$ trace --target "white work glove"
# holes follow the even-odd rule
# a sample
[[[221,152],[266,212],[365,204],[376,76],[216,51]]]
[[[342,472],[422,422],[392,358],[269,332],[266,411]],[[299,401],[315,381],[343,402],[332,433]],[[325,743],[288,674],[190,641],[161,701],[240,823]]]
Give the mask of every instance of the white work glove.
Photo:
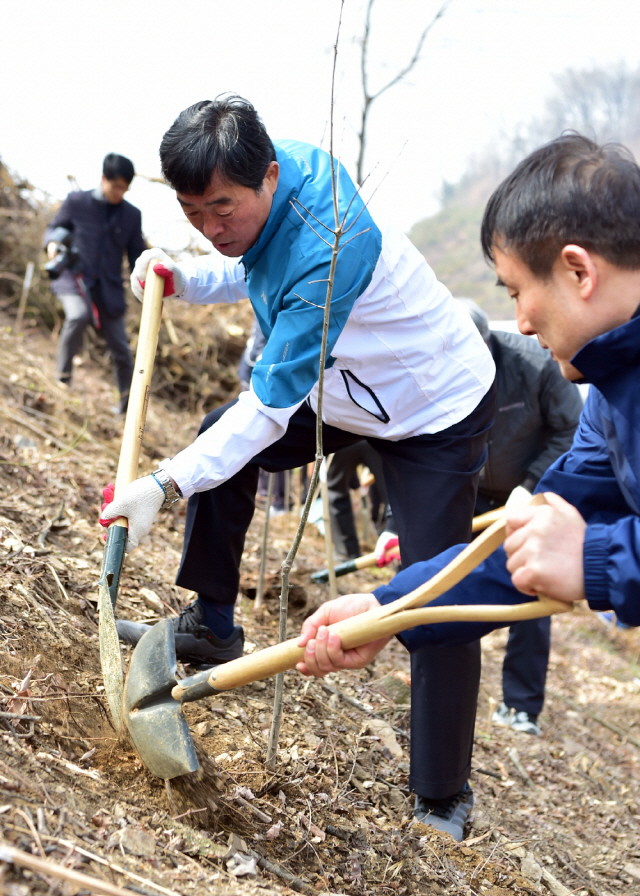
[[[148,534],[157,513],[165,502],[165,491],[152,475],[147,475],[131,483],[123,488],[116,499],[103,506],[100,517],[100,524],[105,527],[109,526],[110,522],[122,516],[128,520],[128,534],[126,550],[131,551],[138,546],[141,538]],[[113,489],[107,486],[103,493],[107,499],[113,495]]]
[[[186,290],[187,281],[180,269],[167,253],[158,248],[154,248],[143,251],[136,261],[130,279],[131,289],[138,300],[142,303],[148,267],[150,262],[157,259],[153,269],[155,273],[164,278],[164,285],[163,298],[180,298]]]
[[[394,561],[400,559],[399,544],[399,540],[397,534],[389,531],[383,531],[378,538],[374,551],[378,567],[383,567]]]
[[[524,506],[530,502],[532,495],[527,489],[522,486],[518,486],[512,490],[504,506],[509,509],[520,506]]]

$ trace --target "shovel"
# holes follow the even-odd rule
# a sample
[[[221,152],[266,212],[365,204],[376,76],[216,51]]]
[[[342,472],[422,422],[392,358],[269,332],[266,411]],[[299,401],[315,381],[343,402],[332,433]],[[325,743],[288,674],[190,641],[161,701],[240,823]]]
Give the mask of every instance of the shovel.
[[[164,280],[153,272],[153,261],[147,271],[136,355],[115,483],[115,494],[136,478],[149,397],[151,379],[161,317]],[[127,538],[127,519],[117,518],[108,528],[101,575],[98,584],[99,637],[101,666],[106,694],[114,726],[118,734],[122,729],[123,670],[118,636],[115,623],[114,613]]]
[[[124,719],[137,752],[149,771],[162,778],[169,779],[198,770],[199,764],[190,731],[182,712],[182,703],[196,700],[253,682],[292,668],[302,659],[304,651],[294,638],[178,681],[174,630],[171,620],[163,620],[144,634],[133,652],[124,692]],[[568,611],[573,606],[564,602],[541,598],[526,603],[504,606],[452,606],[424,608],[424,605],[450,589],[496,549],[505,538],[506,522],[500,519],[468,546],[450,563],[430,580],[401,599],[330,626],[340,636],[345,650],[416,626],[443,621],[492,621],[509,623]]]
[[[337,564],[334,569],[336,577],[342,576],[356,571],[362,569],[371,567],[377,565],[377,558],[374,552]],[[492,524],[503,517],[506,508],[503,506],[474,517],[472,524],[472,533],[481,532]],[[311,574],[310,578],[315,582],[320,583],[326,583],[329,579],[329,569],[323,569]]]

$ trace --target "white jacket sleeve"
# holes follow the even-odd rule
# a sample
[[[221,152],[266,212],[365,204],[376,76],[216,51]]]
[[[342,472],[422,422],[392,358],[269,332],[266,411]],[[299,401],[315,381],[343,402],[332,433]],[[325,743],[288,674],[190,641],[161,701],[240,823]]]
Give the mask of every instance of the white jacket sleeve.
[[[227,258],[215,251],[208,255],[191,258],[179,264],[180,272],[186,282],[186,290],[177,300],[195,304],[235,303],[240,300],[248,298],[244,267],[239,259]]]
[[[196,438],[194,442],[171,459],[162,462],[162,467],[175,481],[184,497],[210,489],[224,482],[240,470],[258,453],[280,438],[286,431],[290,417],[295,413],[301,402],[292,407],[280,409],[265,407],[252,390],[239,394],[237,404],[227,410],[215,424]]]

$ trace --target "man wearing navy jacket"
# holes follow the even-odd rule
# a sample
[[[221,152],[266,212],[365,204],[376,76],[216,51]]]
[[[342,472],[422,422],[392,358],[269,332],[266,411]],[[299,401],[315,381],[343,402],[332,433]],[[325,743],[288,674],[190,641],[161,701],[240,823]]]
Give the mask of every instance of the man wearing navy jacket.
[[[538,594],[570,603],[586,599],[592,610],[613,610],[624,624],[640,626],[640,403],[637,396],[640,371],[640,168],[622,146],[600,146],[576,134],[560,137],[529,155],[491,196],[481,225],[484,255],[494,264],[498,280],[515,301],[519,329],[549,349],[567,380],[591,384],[572,447],[544,473],[534,491],[545,494],[547,504],[516,506],[507,512],[507,536],[503,546],[433,604],[518,604]],[[300,672],[321,676],[340,668],[361,668],[374,658],[388,638],[347,652],[326,625],[398,599],[431,578],[463,550],[461,544],[425,562],[408,567],[372,595],[348,595],[323,605],[304,623],[299,644],[306,647]],[[483,623],[443,623],[411,629],[398,636],[409,651],[474,641],[497,626]],[[462,707],[451,710],[461,732]],[[465,747],[472,753],[473,727]]]
[[[133,367],[125,326],[126,305],[121,271],[123,256],[126,252],[130,269],[146,246],[142,233],[140,211],[123,198],[135,174],[132,162],[124,156],[111,153],[104,158],[101,185],[93,190],[72,192],[66,198],[45,233],[45,245],[52,268],[52,289],[62,304],[65,316],[58,347],[57,378],[64,384],[70,383],[74,357],[82,350],[84,331],[92,323],[108,344],[120,397],[118,411],[123,414],[126,410]],[[69,258],[70,263],[54,264],[57,258]]]

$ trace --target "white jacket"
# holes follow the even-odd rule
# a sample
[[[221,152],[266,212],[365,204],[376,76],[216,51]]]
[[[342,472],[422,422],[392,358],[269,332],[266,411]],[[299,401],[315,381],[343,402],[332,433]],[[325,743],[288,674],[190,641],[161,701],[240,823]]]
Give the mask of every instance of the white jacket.
[[[488,391],[496,375],[492,357],[468,313],[459,309],[410,240],[395,230],[382,233],[369,214],[344,171],[340,173],[341,203],[355,219],[351,238],[339,252],[331,316],[322,413],[324,422],[358,435],[395,441],[422,434],[440,432],[468,417]],[[179,265],[188,285],[181,299],[198,304],[234,302],[249,297],[267,340],[260,362],[253,369],[251,390],[240,394],[238,402],[192,444],[162,465],[186,497],[224,482],[286,431],[289,419],[305,399],[316,412],[318,399],[318,357],[331,246],[318,237],[318,219],[330,226],[333,215],[327,154],[316,148],[288,141],[276,145],[281,174],[270,214],[257,242],[241,260],[224,258],[216,252]],[[312,231],[299,209],[311,212]]]

